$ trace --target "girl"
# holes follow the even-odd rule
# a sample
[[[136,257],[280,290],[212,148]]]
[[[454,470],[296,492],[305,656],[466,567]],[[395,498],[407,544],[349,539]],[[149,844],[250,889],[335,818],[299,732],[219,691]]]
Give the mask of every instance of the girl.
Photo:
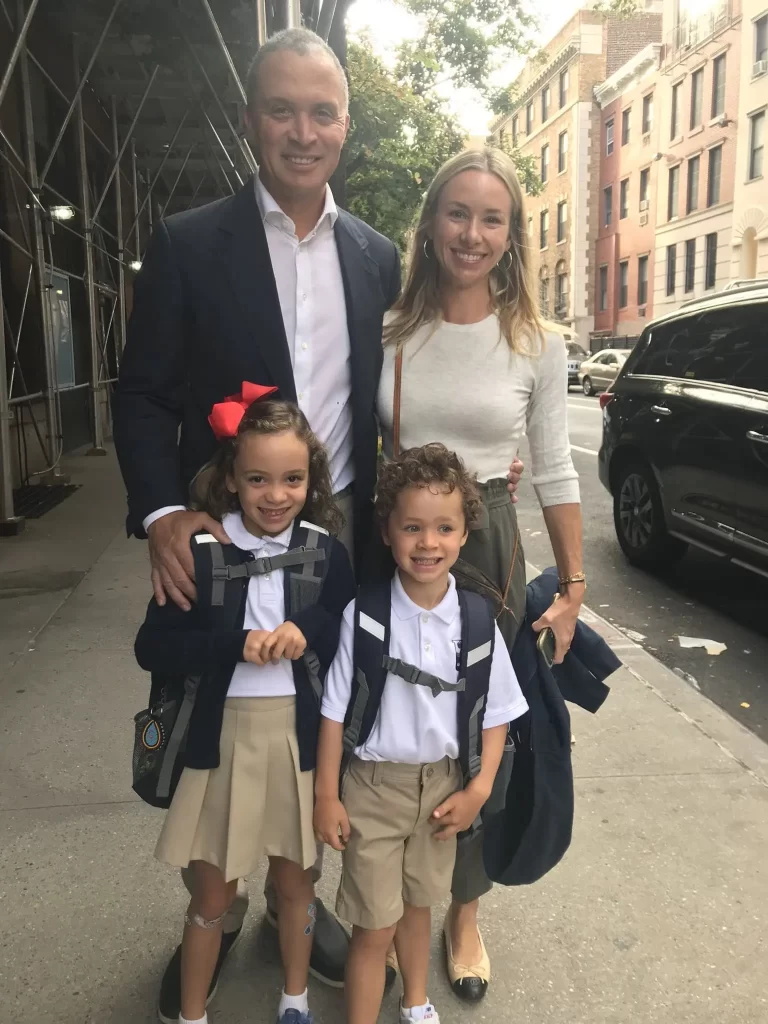
[[[525,608],[525,564],[514,508],[507,487],[507,464],[524,431],[528,436],[534,481],[559,570],[562,597],[532,628],[552,627],[557,641],[556,661],[562,661],[572,639],[583,597],[581,510],[577,474],[571,461],[567,422],[567,363],[563,338],[540,323],[529,275],[530,240],[526,237],[523,198],[513,162],[499,149],[459,153],[439,169],[427,192],[415,233],[404,292],[385,322],[384,360],[377,406],[382,428],[384,455],[391,458],[399,450],[438,441],[455,451],[478,480],[485,509],[469,536],[455,569],[460,585],[483,592],[496,602],[499,628],[510,651]],[[474,1002],[484,997],[490,978],[490,965],[477,924],[478,900],[492,887],[483,866],[480,840],[462,845],[453,877],[453,902],[445,923],[448,977],[457,996]]]
[[[330,537],[323,544],[326,564],[318,598],[285,621],[285,569],[260,562],[260,575],[250,575],[237,629],[207,630],[198,604],[186,613],[170,602],[160,608],[153,599],[135,645],[138,662],[146,671],[202,677],[190,723],[182,773],[155,852],[159,860],[193,870],[192,898],[185,919],[181,959],[181,1023],[207,1022],[205,1007],[221,941],[221,922],[235,895],[238,878],[252,872],[266,853],[278,895],[278,927],[285,981],[277,1017],[279,1024],[313,1024],[307,1001],[307,977],[315,915],[314,894],[309,870],[316,856],[313,832],[313,773],[320,712],[303,655],[310,648],[318,658],[322,675],[334,657],[343,609],[355,593],[351,566],[344,546]],[[341,517],[333,503],[327,456],[297,406],[268,397],[276,388],[243,387],[266,396],[251,404],[230,400],[215,406],[209,420],[222,444],[215,457],[193,482],[193,500],[221,523],[246,563],[255,558],[286,562],[295,521],[325,533],[338,531]],[[211,539],[199,534],[191,543]]]

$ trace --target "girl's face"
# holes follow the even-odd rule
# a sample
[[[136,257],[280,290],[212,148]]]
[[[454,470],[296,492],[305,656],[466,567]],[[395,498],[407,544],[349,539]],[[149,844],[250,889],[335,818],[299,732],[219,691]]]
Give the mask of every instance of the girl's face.
[[[232,475],[226,480],[229,491],[238,495],[246,529],[256,536],[277,535],[285,531],[301,510],[306,502],[309,486],[309,451],[307,445],[290,430],[274,434],[246,434],[240,438]]]
[[[496,264],[501,260],[510,243],[510,228],[512,208],[512,198],[505,184],[494,174],[477,170],[467,170],[453,177],[442,190],[438,201],[432,233],[435,254],[440,266],[443,285],[465,290],[486,282]]]

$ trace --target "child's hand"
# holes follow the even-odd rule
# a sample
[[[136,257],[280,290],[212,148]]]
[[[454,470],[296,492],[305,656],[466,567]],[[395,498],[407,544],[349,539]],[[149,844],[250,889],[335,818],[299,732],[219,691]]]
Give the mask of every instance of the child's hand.
[[[314,812],[313,823],[316,839],[330,846],[337,851],[343,851],[349,839],[351,830],[347,813],[339,797],[316,797]]]
[[[273,634],[266,630],[250,630],[247,635],[244,647],[243,654],[244,660],[261,666],[265,663],[262,659],[261,654],[262,647],[265,640]]]
[[[262,664],[266,664],[270,660],[276,663],[283,657],[290,660],[296,660],[302,657],[307,647],[307,641],[300,629],[293,622],[285,621],[267,637],[263,642],[261,649]]]
[[[482,808],[491,794],[479,786],[475,786],[471,783],[464,789],[460,790],[453,794],[436,809],[431,816],[439,825],[434,834],[434,838],[438,840],[447,840],[470,828]]]

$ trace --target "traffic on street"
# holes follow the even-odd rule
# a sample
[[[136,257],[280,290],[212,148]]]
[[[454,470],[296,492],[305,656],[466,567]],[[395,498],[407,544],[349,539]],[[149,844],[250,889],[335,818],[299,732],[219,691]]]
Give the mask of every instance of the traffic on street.
[[[579,473],[584,525],[584,561],[588,578],[587,607],[616,626],[759,736],[768,736],[768,690],[765,667],[768,662],[768,638],[765,615],[768,580],[691,546],[681,560],[664,570],[649,572],[629,565],[616,540],[611,496],[598,479],[598,454],[602,439],[602,415],[598,396],[588,397],[571,388],[568,401],[569,430],[574,463]],[[518,491],[519,501],[517,508],[527,561],[543,569],[552,562],[551,546],[530,479],[530,458],[525,444],[519,452],[527,468]],[[702,638],[727,645],[720,655],[709,656],[704,648],[683,648],[678,637]]]

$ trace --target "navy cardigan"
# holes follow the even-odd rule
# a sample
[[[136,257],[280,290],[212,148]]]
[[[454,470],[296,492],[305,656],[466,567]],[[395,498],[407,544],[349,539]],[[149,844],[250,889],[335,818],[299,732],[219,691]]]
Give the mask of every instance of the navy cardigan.
[[[203,675],[192,714],[183,762],[186,767],[209,770],[219,766],[219,743],[227,691],[237,663],[243,661],[243,651],[248,631],[244,627],[246,588],[233,629],[213,631],[207,628],[197,604],[187,613],[170,601],[161,607],[152,598],[135,643],[135,653],[139,665],[152,674],[152,693],[157,693],[165,684],[175,689],[183,686],[183,680],[190,675]],[[318,657],[324,677],[336,653],[342,612],[355,595],[355,582],[348,554],[340,540],[332,539],[329,551],[329,562],[318,603],[288,618],[304,633],[308,646]],[[296,694],[296,723],[301,771],[309,771],[315,768],[320,711],[302,659],[292,662]]]

